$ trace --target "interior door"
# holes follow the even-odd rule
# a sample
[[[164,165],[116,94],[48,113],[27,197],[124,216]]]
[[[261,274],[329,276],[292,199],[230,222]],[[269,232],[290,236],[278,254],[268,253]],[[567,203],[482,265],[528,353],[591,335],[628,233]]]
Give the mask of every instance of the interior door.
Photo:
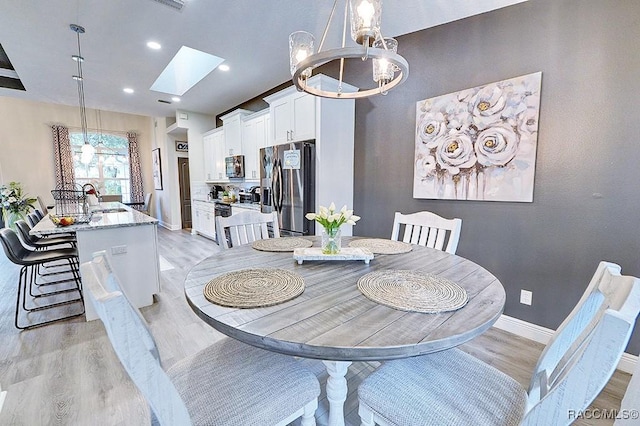
[[[181,215],[182,229],[188,229],[192,228],[192,212],[190,192],[189,162],[188,158],[182,158],[178,158],[179,183],[180,195]]]

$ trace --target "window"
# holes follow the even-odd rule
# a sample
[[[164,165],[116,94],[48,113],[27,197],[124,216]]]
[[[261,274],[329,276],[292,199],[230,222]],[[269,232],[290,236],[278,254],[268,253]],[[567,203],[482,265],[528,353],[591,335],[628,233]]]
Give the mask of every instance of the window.
[[[126,137],[114,134],[98,133],[88,133],[88,141],[96,148],[96,152],[91,162],[87,166],[80,161],[81,148],[84,143],[82,132],[70,133],[70,141],[74,159],[75,182],[80,185],[91,183],[97,188],[102,195],[122,195],[123,202],[130,202],[130,187],[128,141]]]

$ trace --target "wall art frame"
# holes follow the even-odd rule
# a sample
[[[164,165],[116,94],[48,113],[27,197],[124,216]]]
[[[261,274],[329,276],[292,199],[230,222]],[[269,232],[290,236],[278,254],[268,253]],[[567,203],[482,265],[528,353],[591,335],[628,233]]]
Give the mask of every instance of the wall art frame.
[[[155,190],[163,190],[162,181],[162,176],[161,159],[160,148],[152,149],[152,167],[154,186]]]
[[[542,72],[537,72],[419,101],[416,105],[416,123],[413,198],[521,202],[532,202],[534,185]]]

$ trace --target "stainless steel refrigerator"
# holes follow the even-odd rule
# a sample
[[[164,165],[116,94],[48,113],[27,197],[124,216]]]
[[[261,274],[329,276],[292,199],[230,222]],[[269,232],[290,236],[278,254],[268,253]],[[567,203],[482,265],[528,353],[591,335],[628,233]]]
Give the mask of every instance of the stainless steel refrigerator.
[[[310,221],[305,218],[306,213],[315,212],[315,147],[314,140],[290,143],[260,149],[261,212],[266,213],[277,211],[281,236],[315,235],[315,221]]]

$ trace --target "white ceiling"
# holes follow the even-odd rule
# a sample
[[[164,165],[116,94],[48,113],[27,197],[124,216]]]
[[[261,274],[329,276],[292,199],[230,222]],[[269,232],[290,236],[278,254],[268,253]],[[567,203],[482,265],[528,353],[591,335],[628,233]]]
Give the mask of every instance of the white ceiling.
[[[153,116],[174,116],[176,108],[210,114],[218,114],[254,97],[290,79],[288,60],[288,36],[292,31],[307,30],[320,38],[333,4],[332,0],[185,0],[185,7],[179,11],[152,0],[0,0],[0,40],[27,92],[0,88],[0,95],[68,105],[78,105],[76,82],[70,77],[77,72],[70,55],[77,54],[76,34],[69,29],[69,24],[75,23],[85,27],[87,32],[81,36],[86,107]],[[385,0],[383,4],[382,31],[385,36],[397,36],[521,2],[526,0]],[[181,103],[159,104],[158,99],[170,100],[171,96],[148,89],[183,44],[223,58],[232,69],[228,72],[215,70],[183,95]],[[326,42],[327,47],[338,45],[340,28],[332,28],[333,39]],[[343,4],[340,0],[334,25],[341,28]],[[162,43],[162,50],[154,51],[145,46],[150,39]],[[132,96],[122,92],[125,86],[136,90]]]

